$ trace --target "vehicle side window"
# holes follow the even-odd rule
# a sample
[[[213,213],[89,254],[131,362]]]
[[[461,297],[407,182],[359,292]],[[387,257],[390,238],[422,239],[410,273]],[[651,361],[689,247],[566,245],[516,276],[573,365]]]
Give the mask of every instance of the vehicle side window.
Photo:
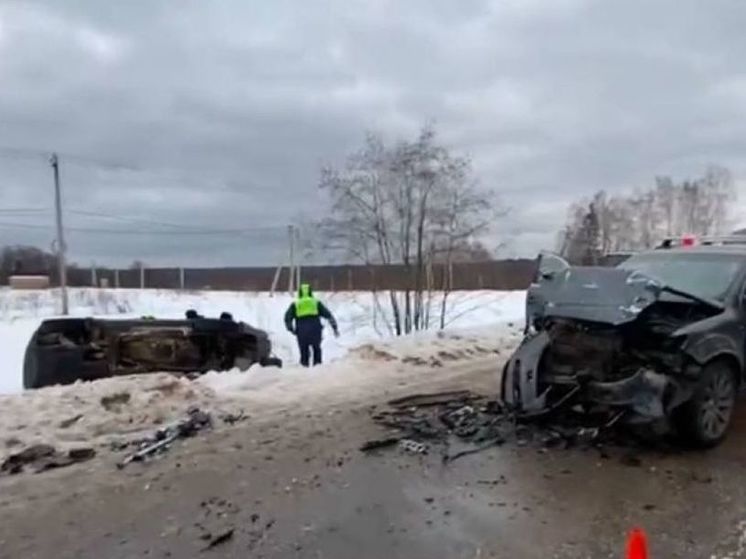
[[[537,280],[543,276],[551,276],[562,272],[566,270],[570,267],[567,261],[557,255],[550,253],[542,253],[539,258],[538,271]]]

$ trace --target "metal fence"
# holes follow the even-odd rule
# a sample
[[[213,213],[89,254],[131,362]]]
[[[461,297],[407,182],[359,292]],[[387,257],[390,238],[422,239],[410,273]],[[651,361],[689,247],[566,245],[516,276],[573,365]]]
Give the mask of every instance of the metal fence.
[[[279,291],[288,289],[290,282],[288,269],[269,268],[227,267],[223,268],[145,268],[139,269],[71,268],[68,273],[68,285],[75,287],[98,286],[129,288],[151,288],[201,290],[207,289],[224,290],[269,291],[274,283]],[[418,279],[437,290],[449,284],[453,290],[470,290],[489,289],[510,290],[525,289],[533,276],[536,261],[527,259],[518,259],[468,263],[456,263],[449,267],[445,265],[434,265],[428,271],[427,277]],[[311,283],[316,290],[331,291],[360,291],[413,289],[417,281],[412,270],[401,266],[311,266],[301,268],[302,281]],[[52,285],[56,284],[56,278],[52,276]]]

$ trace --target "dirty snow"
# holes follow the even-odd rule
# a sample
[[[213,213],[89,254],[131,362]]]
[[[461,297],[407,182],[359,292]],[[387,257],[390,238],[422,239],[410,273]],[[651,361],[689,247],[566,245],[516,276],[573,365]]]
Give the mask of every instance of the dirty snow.
[[[218,415],[231,412],[259,413],[263,410],[360,400],[377,388],[421,383],[436,370],[439,378],[455,375],[478,360],[488,363],[518,343],[525,295],[520,292],[474,292],[453,294],[447,318],[452,322],[445,332],[432,331],[395,339],[387,335],[372,318],[374,303],[370,294],[319,294],[339,319],[342,337],[324,341],[328,364],[308,370],[293,365],[297,358],[293,338],[283,329],[282,316],[291,299],[286,295],[271,297],[267,294],[224,292],[194,292],[72,289],[71,310],[75,316],[137,316],[180,317],[190,307],[207,316],[216,316],[225,309],[239,319],[269,331],[277,352],[289,365],[282,369],[253,367],[250,371],[211,372],[193,381],[164,374],[121,377],[22,392],[20,383],[23,355],[28,339],[42,319],[55,313],[54,292],[13,292],[0,289],[0,350],[3,356],[0,381],[0,425],[0,442],[10,450],[21,445],[46,442],[62,448],[82,443],[97,444],[132,438],[183,416],[190,406],[197,405]]]

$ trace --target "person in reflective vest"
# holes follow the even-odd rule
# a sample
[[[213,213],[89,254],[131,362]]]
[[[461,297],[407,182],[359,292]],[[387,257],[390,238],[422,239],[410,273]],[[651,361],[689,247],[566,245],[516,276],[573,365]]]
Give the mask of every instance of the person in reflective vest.
[[[313,352],[313,364],[318,365],[322,363],[322,354],[321,345],[323,328],[321,318],[327,319],[335,335],[339,336],[337,322],[331,313],[313,294],[310,284],[304,283],[300,287],[296,301],[292,303],[286,311],[284,319],[287,330],[296,336],[300,352],[301,366],[308,367]]]

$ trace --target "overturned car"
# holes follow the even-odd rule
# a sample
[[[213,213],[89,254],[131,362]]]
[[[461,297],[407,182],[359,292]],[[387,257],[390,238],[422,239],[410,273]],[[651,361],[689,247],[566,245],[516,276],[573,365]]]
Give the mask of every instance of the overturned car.
[[[653,250],[635,254],[615,267],[576,267],[553,255],[541,255],[536,279],[527,292],[525,338],[504,367],[501,385],[501,400],[519,414],[540,415],[568,407],[611,414],[629,423],[644,423],[673,429],[690,443],[705,447],[717,445],[726,435],[744,372],[744,352],[746,341],[746,246],[711,244]]]
[[[79,380],[93,380],[112,376],[155,372],[202,373],[212,370],[247,369],[255,363],[265,366],[281,366],[283,362],[272,356],[271,342],[266,332],[229,318],[213,319],[195,316],[184,320],[126,319],[64,318],[43,321],[30,340],[25,353],[23,376],[24,388],[31,389],[58,384],[69,384]]]

